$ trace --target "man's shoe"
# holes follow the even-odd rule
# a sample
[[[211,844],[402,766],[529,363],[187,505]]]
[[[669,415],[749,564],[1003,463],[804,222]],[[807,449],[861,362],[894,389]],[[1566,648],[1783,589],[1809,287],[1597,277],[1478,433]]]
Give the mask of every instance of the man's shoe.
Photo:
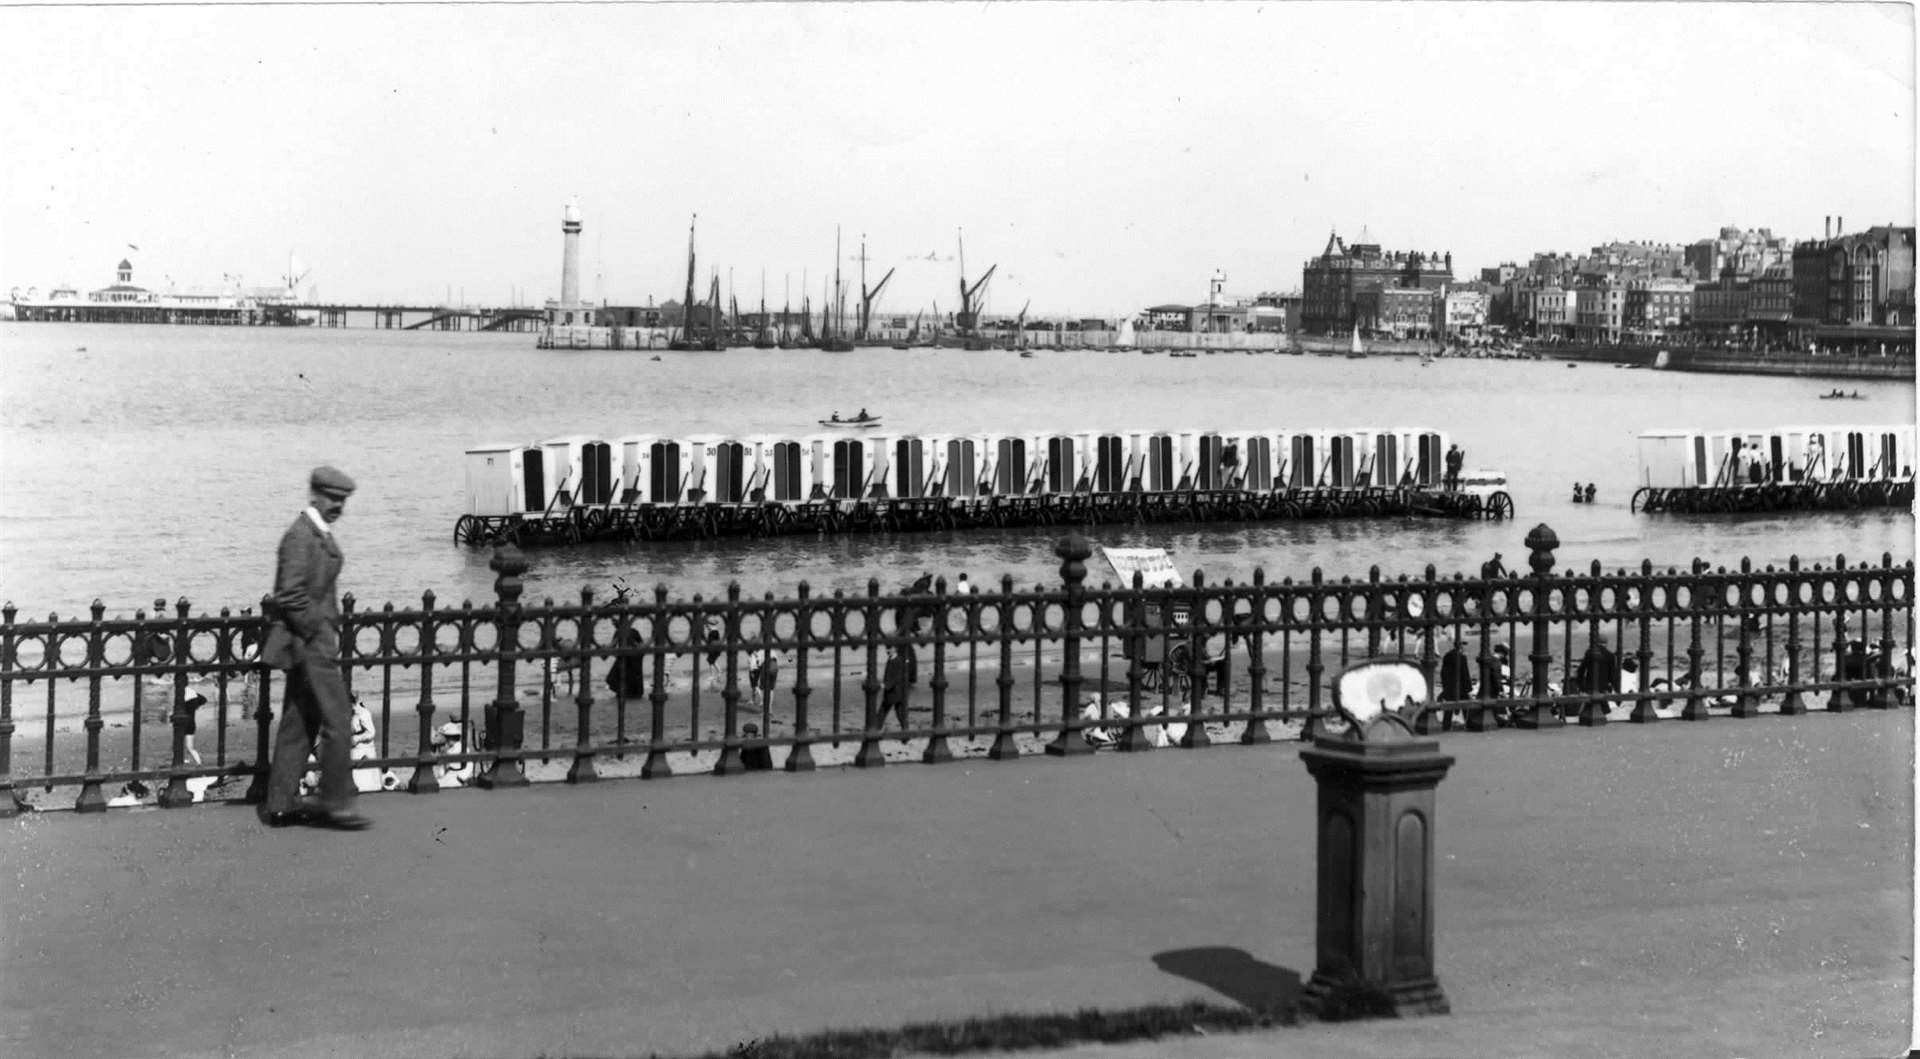
[[[365,830],[373,825],[370,818],[351,812],[337,811],[317,813],[310,822],[312,826],[330,829],[349,831]]]

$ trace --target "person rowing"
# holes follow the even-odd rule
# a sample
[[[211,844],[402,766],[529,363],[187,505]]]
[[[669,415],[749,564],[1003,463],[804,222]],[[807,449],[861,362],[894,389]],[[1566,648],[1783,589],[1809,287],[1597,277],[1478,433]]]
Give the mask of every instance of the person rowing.
[[[855,422],[865,422],[871,418],[864,406],[859,412],[854,419]]]

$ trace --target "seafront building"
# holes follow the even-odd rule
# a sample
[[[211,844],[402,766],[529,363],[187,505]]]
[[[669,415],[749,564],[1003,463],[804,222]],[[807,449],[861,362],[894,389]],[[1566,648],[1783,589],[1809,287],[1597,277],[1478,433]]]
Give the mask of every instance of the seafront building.
[[[1332,232],[1322,253],[1306,262],[1302,271],[1300,332],[1313,335],[1383,332],[1405,335],[1431,333],[1443,290],[1452,282],[1452,253],[1388,252],[1362,234],[1361,241],[1350,246]]]
[[[1888,225],[1845,234],[1843,218],[1829,216],[1822,239],[1793,243],[1765,229],[1722,228],[1716,236],[1678,249],[1665,244],[1615,243],[1595,247],[1589,254],[1536,253],[1525,269],[1509,264],[1483,271],[1482,278],[1491,285],[1491,321],[1535,338],[1581,344],[1661,343],[1713,347],[1911,355],[1914,339],[1914,228]]]

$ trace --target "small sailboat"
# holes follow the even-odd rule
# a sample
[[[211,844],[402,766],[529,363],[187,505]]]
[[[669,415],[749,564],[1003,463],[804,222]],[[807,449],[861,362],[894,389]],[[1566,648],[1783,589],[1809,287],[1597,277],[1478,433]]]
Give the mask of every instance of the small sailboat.
[[[1364,358],[1367,356],[1362,341],[1359,328],[1356,326],[1352,332],[1350,348],[1346,355],[1350,359]]]

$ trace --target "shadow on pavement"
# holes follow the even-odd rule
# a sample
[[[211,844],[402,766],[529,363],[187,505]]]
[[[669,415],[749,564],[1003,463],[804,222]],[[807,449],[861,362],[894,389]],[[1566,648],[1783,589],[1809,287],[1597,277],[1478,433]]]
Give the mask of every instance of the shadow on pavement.
[[[1167,951],[1153,955],[1153,961],[1161,970],[1207,986],[1255,1013],[1279,1017],[1291,1021],[1296,1012],[1301,983],[1299,972],[1258,960],[1242,949],[1217,946]]]

